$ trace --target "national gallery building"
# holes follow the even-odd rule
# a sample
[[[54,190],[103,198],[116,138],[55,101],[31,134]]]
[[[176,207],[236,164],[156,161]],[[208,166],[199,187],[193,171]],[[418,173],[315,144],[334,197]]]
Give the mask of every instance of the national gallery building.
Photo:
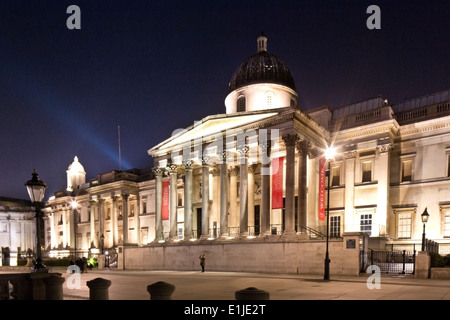
[[[251,244],[282,243],[286,251],[287,244],[323,241],[316,254],[323,254],[325,234],[337,242],[346,234],[364,233],[368,240],[366,248],[388,250],[394,247],[420,251],[424,228],[421,216],[426,209],[430,216],[426,224],[426,238],[439,243],[440,254],[450,254],[450,90],[432,94],[393,105],[380,96],[337,108],[325,106],[304,112],[298,104],[298,96],[294,78],[285,63],[267,50],[267,38],[261,34],[257,39],[257,52],[244,60],[231,76],[225,101],[225,113],[208,116],[154,146],[149,146],[148,154],[153,158],[154,168],[106,172],[87,182],[82,159],[76,157],[67,170],[67,189],[55,193],[45,205],[45,254],[50,256],[83,255],[129,251],[130,255],[123,257],[123,264],[134,266],[133,259],[157,260],[156,250],[173,250],[175,256],[189,253],[193,266],[198,264],[193,257],[202,251],[211,257],[221,248],[221,255],[233,255],[233,251],[248,253]],[[257,247],[267,255],[276,254],[272,247]],[[223,249],[226,243],[234,243],[233,249]]]

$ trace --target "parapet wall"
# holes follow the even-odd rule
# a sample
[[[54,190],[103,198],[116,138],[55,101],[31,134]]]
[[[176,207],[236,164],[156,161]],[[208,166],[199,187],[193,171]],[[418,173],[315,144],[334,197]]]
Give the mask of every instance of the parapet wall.
[[[323,274],[326,245],[326,240],[303,240],[269,236],[261,239],[255,239],[199,241],[192,242],[186,241],[171,243],[153,244],[141,247],[131,247],[119,248],[119,269],[134,270],[201,270],[199,263],[199,256],[204,253],[206,257],[206,271],[248,272],[278,273],[293,274]],[[360,238],[364,239],[365,235],[358,232],[344,234],[343,240],[329,239],[330,274],[354,276],[359,275],[361,263],[360,258]]]

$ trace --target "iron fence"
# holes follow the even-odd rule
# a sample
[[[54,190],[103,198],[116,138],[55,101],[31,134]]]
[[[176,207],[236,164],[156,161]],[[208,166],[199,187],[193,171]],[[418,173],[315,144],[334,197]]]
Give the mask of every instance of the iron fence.
[[[399,251],[378,251],[370,249],[367,251],[361,251],[361,272],[365,272],[368,266],[373,265],[380,267],[380,272],[386,273],[397,274],[414,274],[415,270],[415,265],[416,251],[405,251],[407,250]]]

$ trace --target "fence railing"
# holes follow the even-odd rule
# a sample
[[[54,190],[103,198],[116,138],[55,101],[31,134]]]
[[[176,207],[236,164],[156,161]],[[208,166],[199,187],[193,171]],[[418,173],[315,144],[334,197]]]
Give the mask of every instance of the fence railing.
[[[415,269],[415,265],[416,251],[378,251],[370,249],[367,251],[361,251],[361,272],[365,272],[368,266],[372,265],[376,265],[380,268],[380,272],[388,273],[407,274],[414,274]]]

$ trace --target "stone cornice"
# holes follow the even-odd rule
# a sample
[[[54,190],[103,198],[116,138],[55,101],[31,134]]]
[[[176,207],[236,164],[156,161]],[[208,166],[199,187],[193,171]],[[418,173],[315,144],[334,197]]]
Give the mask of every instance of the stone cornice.
[[[342,131],[338,131],[335,140],[335,144],[339,144],[344,143],[351,140],[355,140],[364,139],[368,137],[386,133],[394,135],[397,135],[399,131],[399,126],[395,120],[388,120],[380,123],[376,123],[360,127],[348,129]]]
[[[450,122],[448,118],[446,117],[447,118],[445,122],[439,121],[440,122],[432,121],[431,121],[424,125],[416,125],[418,124],[407,125],[400,127],[400,136],[402,137],[420,134],[423,134],[443,129],[449,129],[450,127]]]

